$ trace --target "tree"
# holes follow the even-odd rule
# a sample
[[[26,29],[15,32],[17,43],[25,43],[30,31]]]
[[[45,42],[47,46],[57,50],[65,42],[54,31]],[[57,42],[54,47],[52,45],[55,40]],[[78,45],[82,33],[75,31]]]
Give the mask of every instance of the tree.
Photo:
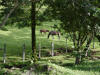
[[[30,15],[29,17],[30,11],[29,12],[30,8],[29,6],[31,6],[29,4],[31,3],[27,0],[1,0],[0,4],[2,4],[0,6],[4,7],[0,9],[2,12],[0,12],[0,15],[1,19],[0,17],[1,23],[0,24],[3,25],[12,25],[17,24],[18,27],[23,27],[21,26],[25,27],[23,26],[29,26],[30,20]]]
[[[9,12],[6,16],[4,14],[4,18],[1,24],[0,25],[1,26],[5,25],[5,23],[6,23],[8,19],[14,11],[18,6],[19,5],[18,0],[15,0],[14,2],[14,6]],[[1,4],[7,7],[9,3],[11,4],[11,2],[9,2],[8,4],[6,0],[2,0]]]
[[[75,55],[76,59],[75,64],[79,64],[82,60],[83,56],[84,58],[87,52],[88,52],[88,48],[91,43],[91,41],[93,38],[93,33],[95,26],[98,22],[99,19],[94,15],[96,12],[97,7],[98,9],[98,2],[99,4],[98,0],[91,1],[89,0],[83,1],[85,0],[76,0],[78,1],[74,0],[47,0],[43,2],[48,5],[48,11],[52,13],[51,17],[52,16],[56,21],[57,19],[61,21],[62,22],[61,27],[64,30],[68,33],[69,33],[73,41],[73,42],[75,49]],[[86,45],[85,47],[84,49],[84,45]],[[87,40],[87,44],[86,42]]]
[[[36,4],[37,0],[31,0],[31,2],[26,0],[2,0],[1,2],[2,6],[3,6],[5,7],[1,10],[3,11],[4,19],[3,19],[1,24],[0,25],[1,26],[5,25],[9,17],[10,17],[10,18],[12,21],[11,16],[14,18],[15,16],[15,19],[18,15],[17,16],[12,14],[17,14],[19,11],[17,13],[15,12],[14,11],[19,8],[20,11],[22,7],[22,5],[26,5],[32,3],[31,4],[31,25],[32,35],[31,33],[32,37],[32,54],[35,65],[37,60],[36,53],[36,36],[35,32],[36,26]],[[23,14],[23,12],[19,12],[22,14]],[[6,13],[6,17],[4,14],[4,13]],[[25,13],[24,16],[26,15]],[[9,10],[10,8],[10,12]],[[27,4],[27,2],[28,2],[28,3]],[[30,2],[31,3],[29,3],[29,2]],[[22,11],[23,11],[23,10],[22,9]],[[9,12],[8,13],[8,11],[9,11]],[[22,16],[22,15],[21,14],[21,16]],[[20,20],[20,22],[21,22],[21,21]]]
[[[39,0],[31,0],[31,25],[32,37],[32,51],[33,55],[32,53],[34,63],[36,66],[37,59],[36,46],[36,31],[35,33],[36,29],[36,18],[37,12],[36,14],[37,10],[36,12],[36,5],[38,1],[39,3]]]
[[[32,49],[33,55],[32,53],[34,60],[34,62],[35,64],[37,59],[36,54],[36,36],[35,32],[36,26],[36,4],[35,0],[30,1],[32,2],[32,5],[31,8],[32,6],[31,11],[31,19],[32,25],[31,23],[32,36]]]

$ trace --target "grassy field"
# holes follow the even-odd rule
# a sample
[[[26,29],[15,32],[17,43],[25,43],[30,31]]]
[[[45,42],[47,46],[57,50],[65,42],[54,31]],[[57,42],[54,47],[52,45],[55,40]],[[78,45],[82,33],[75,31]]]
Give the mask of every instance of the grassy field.
[[[87,58],[89,59],[85,59],[84,63],[83,63],[79,65],[74,65],[75,58],[69,54],[64,52],[64,51],[58,50],[61,48],[66,48],[66,41],[64,37],[65,36],[61,36],[61,37],[60,41],[56,35],[54,38],[55,50],[56,51],[54,52],[59,51],[64,53],[61,53],[61,54],[57,56],[51,57],[46,53],[49,53],[51,51],[51,47],[52,37],[49,38],[51,39],[47,39],[47,34],[45,34],[41,35],[39,31],[41,29],[47,29],[52,30],[48,25],[48,23],[43,24],[46,26],[37,26],[36,31],[36,35],[37,41],[36,39],[37,45],[36,43],[37,49],[37,53],[38,51],[38,47],[39,43],[41,43],[42,51],[42,57],[39,61],[38,63],[42,65],[47,65],[53,68],[50,69],[52,69],[49,74],[50,75],[100,75],[100,59],[92,59],[94,60]],[[31,28],[29,27],[27,27],[20,29],[13,27],[5,27],[9,30],[8,31],[4,31],[0,30],[0,48],[3,48],[3,45],[6,44],[7,46],[7,64],[13,62],[20,62],[18,61],[22,62],[22,53],[23,45],[25,42],[26,48],[26,62],[30,61],[29,60],[30,55],[31,51]],[[100,45],[99,47],[98,42],[96,38],[95,41],[95,49],[92,49],[94,51],[99,51],[97,52],[92,56],[98,56],[99,58],[100,54]],[[17,73],[17,75],[21,75],[25,75],[27,70],[25,68],[23,72],[21,69],[15,69],[17,70],[13,70],[15,74],[11,74],[14,75]],[[2,66],[3,61],[2,63],[3,50],[0,50],[0,65]],[[2,68],[0,72],[1,73],[0,75],[3,75],[2,71],[10,71],[8,72],[12,71],[6,68]],[[68,48],[72,48],[73,43],[69,40],[68,41]],[[41,73],[41,74],[37,74],[40,75],[48,75],[48,74],[43,71],[43,74],[39,71],[38,73]],[[49,25],[51,25],[54,23],[49,23]],[[91,48],[92,48],[92,44],[91,43]],[[19,74],[18,73],[19,71]]]

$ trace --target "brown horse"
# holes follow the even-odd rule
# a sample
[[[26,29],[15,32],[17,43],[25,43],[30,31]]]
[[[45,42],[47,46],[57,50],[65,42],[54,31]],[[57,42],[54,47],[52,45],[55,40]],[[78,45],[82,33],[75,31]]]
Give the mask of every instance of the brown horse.
[[[41,29],[40,31],[41,35],[43,33],[49,32],[49,30]]]
[[[54,40],[54,35],[58,35],[58,36],[60,40],[60,32],[52,31],[50,31],[48,35],[48,39],[49,38],[51,34],[53,37]]]

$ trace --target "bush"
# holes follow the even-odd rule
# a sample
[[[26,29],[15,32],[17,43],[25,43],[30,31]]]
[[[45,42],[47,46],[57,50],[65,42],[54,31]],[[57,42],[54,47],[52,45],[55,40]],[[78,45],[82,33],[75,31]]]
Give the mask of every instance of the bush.
[[[28,68],[30,66],[31,62],[29,61],[25,62],[13,62],[2,64],[2,68],[6,68],[11,69],[12,67],[21,68]]]
[[[0,30],[7,31],[9,30],[3,26],[1,28],[0,26]]]
[[[4,70],[0,70],[0,75],[13,75],[13,74],[9,72]]]

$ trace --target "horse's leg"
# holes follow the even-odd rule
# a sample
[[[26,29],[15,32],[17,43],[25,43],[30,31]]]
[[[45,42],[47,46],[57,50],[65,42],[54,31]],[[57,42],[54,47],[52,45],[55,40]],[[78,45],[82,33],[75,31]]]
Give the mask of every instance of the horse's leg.
[[[42,32],[43,36],[45,36],[45,32]]]
[[[41,30],[40,33],[41,35]]]
[[[44,32],[45,34],[46,36],[46,32]]]
[[[47,38],[49,39],[50,35],[50,33],[49,33]]]
[[[40,31],[41,36],[42,35],[42,31]]]
[[[58,33],[58,37],[60,40],[60,35]]]
[[[54,39],[54,35],[52,35],[53,40]]]

